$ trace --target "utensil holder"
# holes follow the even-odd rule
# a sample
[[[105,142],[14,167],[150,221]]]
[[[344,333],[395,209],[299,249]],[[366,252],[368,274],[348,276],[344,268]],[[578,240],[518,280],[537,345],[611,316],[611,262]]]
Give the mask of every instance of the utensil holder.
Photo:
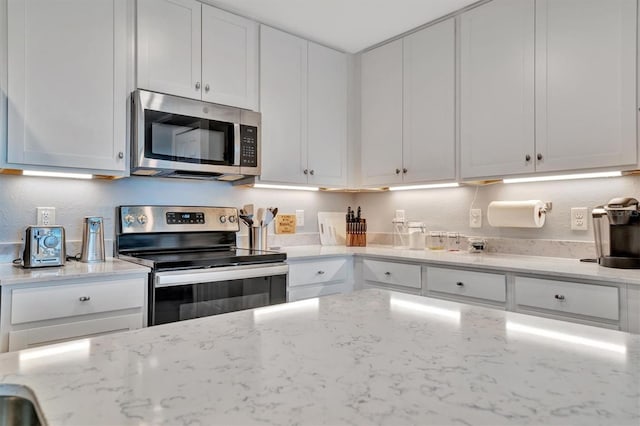
[[[257,226],[253,226],[249,228],[249,246],[250,250],[267,250],[267,227],[265,226],[261,227]]]

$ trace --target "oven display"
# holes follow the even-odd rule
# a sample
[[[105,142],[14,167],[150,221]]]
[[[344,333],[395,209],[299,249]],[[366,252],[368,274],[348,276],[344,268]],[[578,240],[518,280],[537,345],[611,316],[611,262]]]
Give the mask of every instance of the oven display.
[[[166,212],[166,220],[167,224],[204,224],[205,220],[204,213],[202,212]]]

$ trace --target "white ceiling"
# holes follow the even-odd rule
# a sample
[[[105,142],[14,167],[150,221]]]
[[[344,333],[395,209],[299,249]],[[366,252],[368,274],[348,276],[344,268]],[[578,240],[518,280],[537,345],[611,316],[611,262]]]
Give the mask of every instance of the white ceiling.
[[[479,0],[204,0],[208,3],[226,10],[320,43],[347,52],[354,53],[393,37],[473,3]]]

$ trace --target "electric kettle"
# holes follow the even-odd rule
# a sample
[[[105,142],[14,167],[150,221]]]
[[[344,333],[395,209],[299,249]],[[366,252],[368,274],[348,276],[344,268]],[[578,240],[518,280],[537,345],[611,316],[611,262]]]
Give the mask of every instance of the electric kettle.
[[[83,221],[82,247],[80,261],[87,263],[105,262],[104,234],[103,217],[93,217],[85,217]]]

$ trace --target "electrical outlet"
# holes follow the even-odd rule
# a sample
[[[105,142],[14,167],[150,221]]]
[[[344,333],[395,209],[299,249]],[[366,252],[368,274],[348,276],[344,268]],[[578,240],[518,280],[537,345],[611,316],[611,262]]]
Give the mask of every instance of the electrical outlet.
[[[296,210],[296,226],[299,227],[303,227],[304,225],[304,210]]]
[[[37,225],[48,226],[55,225],[56,221],[55,207],[37,207]]]
[[[571,230],[588,231],[588,208],[584,207],[578,208],[571,208]]]
[[[482,224],[482,210],[480,209],[470,209],[469,214],[469,226],[472,228],[481,228]]]

